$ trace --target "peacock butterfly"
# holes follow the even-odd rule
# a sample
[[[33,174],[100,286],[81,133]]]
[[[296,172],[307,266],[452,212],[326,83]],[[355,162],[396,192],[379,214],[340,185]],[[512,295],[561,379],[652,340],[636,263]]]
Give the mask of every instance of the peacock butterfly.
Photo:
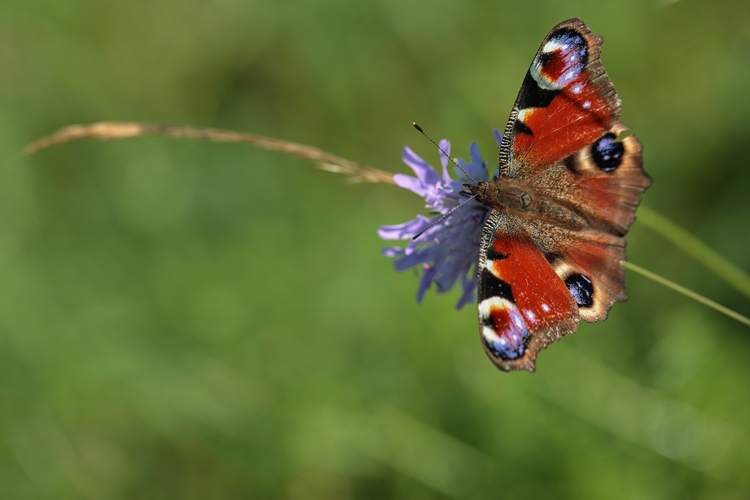
[[[641,144],[619,120],[621,102],[600,61],[601,37],[592,33],[582,21],[574,18],[556,25],[544,39],[524,79],[506,127],[500,149],[498,174],[494,180],[466,186],[467,193],[485,205],[490,212],[482,230],[478,266],[478,307],[480,336],[487,355],[502,370],[534,369],[538,351],[576,329],[580,319],[590,322],[605,320],[612,303],[627,300],[621,263],[625,258],[625,235],[634,219],[640,195],[652,182],[642,168]]]

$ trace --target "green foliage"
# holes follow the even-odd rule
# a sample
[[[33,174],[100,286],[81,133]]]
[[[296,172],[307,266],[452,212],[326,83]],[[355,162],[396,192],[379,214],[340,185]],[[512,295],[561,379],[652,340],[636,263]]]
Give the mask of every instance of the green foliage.
[[[741,269],[750,270],[750,170],[746,154],[750,135],[750,4],[746,2],[460,2],[444,0],[318,1],[4,1],[0,9],[0,392],[0,498],[287,498],[295,499],[456,498],[746,498],[749,492],[750,333],[746,327],[628,271],[629,303],[615,305],[605,323],[586,325],[540,355],[537,374],[501,374],[484,358],[472,308],[455,312],[456,293],[415,302],[416,277],[393,271],[375,231],[380,225],[403,222],[422,209],[417,197],[388,185],[351,185],[300,160],[242,146],[150,138],[126,141],[72,143],[22,158],[22,146],[64,125],[107,120],[184,123],[249,131],[315,146],[375,167],[404,172],[399,149],[407,143],[427,159],[438,160],[432,148],[409,125],[416,119],[432,136],[450,138],[454,153],[466,156],[472,139],[491,157],[491,127],[503,128],[519,85],[542,36],[557,22],[577,15],[606,40],[602,59],[623,100],[623,118],[644,144],[645,168],[655,180],[644,201]],[[748,315],[747,297],[638,221],[628,237],[630,260]]]

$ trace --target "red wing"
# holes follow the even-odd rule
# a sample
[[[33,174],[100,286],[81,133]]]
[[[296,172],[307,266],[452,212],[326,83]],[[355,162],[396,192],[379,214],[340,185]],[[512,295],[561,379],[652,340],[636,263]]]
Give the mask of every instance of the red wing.
[[[486,223],[483,231],[478,268],[478,302],[480,334],[484,348],[491,360],[501,369],[507,371],[519,369],[534,371],[537,353],[551,342],[576,329],[579,319],[578,309],[570,290],[553,268],[531,238],[506,214],[493,210]]]
[[[619,116],[620,100],[599,59],[602,38],[592,33],[580,19],[570,19],[554,27],[543,41],[526,75],[504,134],[500,155],[500,174],[514,176],[513,167],[518,164],[545,166],[558,162],[602,137]]]
[[[559,278],[564,282],[577,305],[580,318],[590,322],[607,319],[608,312],[614,302],[622,302],[628,300],[624,284],[624,270],[620,263],[625,260],[625,242],[624,238],[592,229],[581,231],[575,231],[552,225],[540,220],[527,221],[527,229],[545,257]]]

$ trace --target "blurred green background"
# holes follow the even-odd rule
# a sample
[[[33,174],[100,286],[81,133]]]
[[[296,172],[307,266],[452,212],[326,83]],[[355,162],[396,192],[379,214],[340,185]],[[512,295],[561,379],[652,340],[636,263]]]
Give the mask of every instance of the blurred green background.
[[[487,360],[479,342],[474,307],[455,311],[456,291],[414,303],[418,279],[412,272],[396,273],[375,232],[380,225],[400,223],[423,211],[421,199],[389,185],[352,185],[299,159],[237,145],[156,138],[67,144],[24,158],[22,146],[67,124],[112,120],[178,123],[249,131],[311,145],[392,172],[409,172],[399,159],[405,143],[436,164],[435,150],[409,126],[415,119],[433,136],[452,140],[454,154],[467,157],[470,141],[477,141],[491,164],[497,156],[490,129],[503,127],[524,74],[545,33],[558,22],[577,15],[604,38],[603,62],[623,99],[622,118],[644,143],[645,168],[655,180],[643,203],[673,220],[745,270],[750,269],[750,4],[745,0],[714,2],[463,2],[452,0],[304,1],[176,0],[3,0],[0,11],[0,498],[28,499],[285,498],[293,499],[684,498],[730,499],[750,496],[750,330],[640,276],[628,272],[629,303],[615,305],[605,323],[587,325],[540,355],[537,374],[500,372]],[[748,315],[748,300],[643,224],[636,223],[628,238],[629,259]]]

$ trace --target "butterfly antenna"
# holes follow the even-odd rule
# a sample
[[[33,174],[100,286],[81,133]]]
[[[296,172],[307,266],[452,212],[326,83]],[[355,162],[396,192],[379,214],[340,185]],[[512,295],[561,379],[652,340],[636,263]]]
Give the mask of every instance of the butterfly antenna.
[[[413,122],[413,126],[435,146],[442,153],[459,169],[475,184],[479,184],[473,177],[452,158],[447,154],[445,150],[428,135],[426,133],[416,122]]]
[[[426,227],[410,239],[413,241],[417,239],[426,231],[444,220],[454,213],[457,210],[476,197],[476,195],[473,195],[468,198],[464,200],[458,205],[454,207],[446,213],[434,220]]]

